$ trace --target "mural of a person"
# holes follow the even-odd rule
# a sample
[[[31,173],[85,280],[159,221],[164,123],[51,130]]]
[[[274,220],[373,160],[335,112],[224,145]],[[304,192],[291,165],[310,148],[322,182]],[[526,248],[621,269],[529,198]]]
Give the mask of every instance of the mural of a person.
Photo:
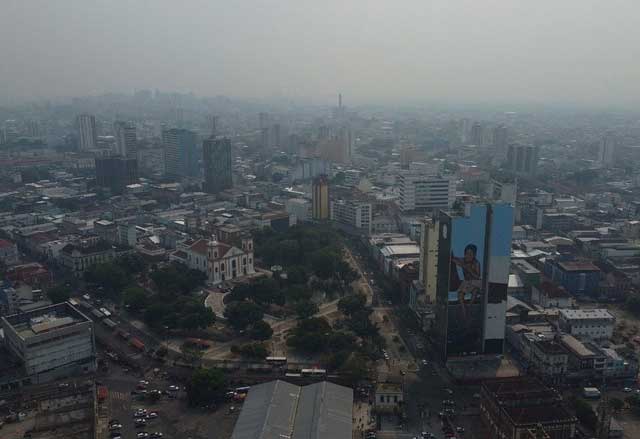
[[[467,302],[473,303],[478,297],[481,286],[480,282],[481,278],[481,269],[480,264],[477,258],[477,246],[473,244],[468,244],[464,250],[464,254],[462,258],[456,256],[452,254],[451,260],[453,265],[461,269],[463,278],[458,287],[458,302],[463,305]],[[469,301],[465,298],[470,295]]]

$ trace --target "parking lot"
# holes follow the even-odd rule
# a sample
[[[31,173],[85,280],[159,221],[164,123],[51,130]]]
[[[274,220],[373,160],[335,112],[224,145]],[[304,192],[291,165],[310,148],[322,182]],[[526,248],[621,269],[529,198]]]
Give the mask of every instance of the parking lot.
[[[209,439],[213,437],[230,437],[241,407],[230,403],[221,405],[215,411],[188,407],[183,383],[170,379],[162,369],[152,369],[143,375],[136,374],[127,368],[111,362],[108,375],[98,380],[110,390],[106,403],[107,413],[103,427],[100,431],[99,439],[117,437],[118,433],[122,439],[137,438],[140,433],[149,433],[148,439],[151,439],[154,432],[162,433],[162,438],[188,439]],[[122,426],[109,432],[109,422],[116,422]],[[146,396],[157,390],[163,394],[153,398]],[[136,427],[135,419],[144,419],[144,426],[140,421]],[[174,390],[173,386],[177,386],[180,390]]]

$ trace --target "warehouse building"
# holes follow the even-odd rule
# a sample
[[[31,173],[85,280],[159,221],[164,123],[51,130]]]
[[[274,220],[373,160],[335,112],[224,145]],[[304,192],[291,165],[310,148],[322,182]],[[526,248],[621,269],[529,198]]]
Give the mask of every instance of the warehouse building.
[[[278,380],[252,387],[244,403],[243,408],[233,432],[232,439],[320,439],[324,438],[339,439],[352,439],[352,421],[353,389],[324,381],[302,387]]]

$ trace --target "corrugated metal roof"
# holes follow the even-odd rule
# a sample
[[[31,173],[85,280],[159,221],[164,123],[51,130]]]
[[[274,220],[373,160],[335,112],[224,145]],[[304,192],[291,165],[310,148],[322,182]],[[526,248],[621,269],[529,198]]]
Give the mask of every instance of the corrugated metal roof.
[[[299,386],[277,380],[251,387],[233,432],[232,439],[277,439],[290,438],[292,434],[300,390]]]
[[[327,382],[321,382],[304,387],[300,387],[283,381],[278,380],[252,387],[246,399],[231,439],[320,439],[324,438],[341,439],[349,439],[352,435],[352,415],[353,393],[352,389]]]
[[[347,439],[352,436],[352,415],[353,393],[352,389],[324,381],[307,386],[302,389],[293,435],[293,439],[322,439],[326,438]]]

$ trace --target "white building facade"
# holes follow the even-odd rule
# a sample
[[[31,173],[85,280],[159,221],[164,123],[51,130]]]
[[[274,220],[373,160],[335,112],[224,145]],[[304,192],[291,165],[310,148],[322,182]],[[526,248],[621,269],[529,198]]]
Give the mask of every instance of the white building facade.
[[[561,330],[575,337],[580,337],[595,340],[603,340],[611,338],[615,324],[615,317],[609,313],[606,309],[560,309],[558,324]]]
[[[455,201],[456,184],[454,179],[450,177],[436,176],[431,176],[412,171],[406,171],[399,174],[398,178],[399,190],[399,207],[403,212],[416,211],[432,211],[440,209],[447,209],[451,207]]]
[[[363,202],[355,200],[340,200],[331,201],[330,216],[331,220],[339,223],[359,230],[367,234],[371,234],[372,214],[372,207],[371,203]]]
[[[255,273],[253,255],[253,242],[251,238],[242,239],[241,248],[229,245],[219,242],[215,239],[210,241],[208,247],[208,258],[207,273],[210,283],[214,285],[219,284],[226,281],[244,277]]]

